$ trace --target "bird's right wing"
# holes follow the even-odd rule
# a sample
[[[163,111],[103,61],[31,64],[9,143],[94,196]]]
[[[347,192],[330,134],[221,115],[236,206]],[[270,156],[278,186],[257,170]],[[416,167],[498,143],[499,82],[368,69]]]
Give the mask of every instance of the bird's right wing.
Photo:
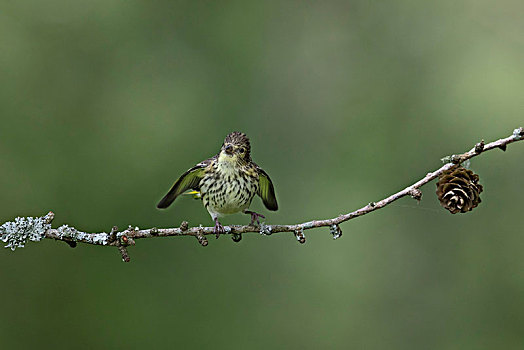
[[[206,160],[200,163],[188,170],[177,180],[169,191],[161,200],[157,205],[157,208],[167,208],[180,194],[189,189],[199,190],[199,184],[205,173],[206,169],[212,162],[214,157]]]
[[[256,166],[259,176],[259,188],[257,194],[262,198],[263,202],[267,209],[274,211],[278,210],[278,206],[275,193],[274,187],[272,182],[268,174],[262,169],[257,165]]]

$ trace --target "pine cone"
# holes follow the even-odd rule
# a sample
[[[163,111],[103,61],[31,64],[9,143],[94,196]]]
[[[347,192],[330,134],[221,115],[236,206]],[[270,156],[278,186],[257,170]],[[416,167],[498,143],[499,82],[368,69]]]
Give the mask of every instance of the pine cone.
[[[458,167],[441,174],[437,183],[437,189],[436,193],[440,201],[441,205],[453,214],[460,212],[464,213],[470,211],[474,208],[481,202],[480,195],[483,189],[482,185],[478,184],[479,176],[471,171],[462,167]]]

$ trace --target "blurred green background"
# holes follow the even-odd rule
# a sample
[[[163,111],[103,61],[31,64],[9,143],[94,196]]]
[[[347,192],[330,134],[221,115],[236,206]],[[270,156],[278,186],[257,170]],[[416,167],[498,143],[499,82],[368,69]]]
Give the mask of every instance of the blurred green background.
[[[192,225],[212,225],[211,219],[198,201],[179,198],[167,212],[154,207],[180,173],[217,152],[226,134],[237,129],[250,135],[254,159],[272,176],[281,210],[268,214],[257,197],[252,207],[266,214],[268,224],[295,223],[343,214],[397,191],[440,166],[440,157],[470,149],[477,141],[505,137],[524,122],[524,4],[520,1],[204,1],[2,1],[0,9],[0,162],[0,222],[23,216],[56,212],[55,227],[65,223],[89,232],[107,231],[113,226],[172,227],[187,219]],[[75,249],[48,239],[13,252],[5,249],[0,252],[0,335],[3,349],[201,348],[206,349],[524,349],[524,239],[522,221],[524,144],[513,144],[503,153],[497,149],[472,160],[484,186],[481,205],[468,215],[452,215],[439,207],[433,182],[424,187],[422,203],[405,198],[387,208],[342,225],[343,237],[334,242],[326,228],[306,232],[307,243],[301,246],[290,233],[265,237],[250,233],[237,245],[225,236],[203,248],[190,237],[139,240],[130,250],[132,262],[124,264],[116,249],[81,245]],[[249,217],[239,214],[222,220],[226,224],[247,224]]]

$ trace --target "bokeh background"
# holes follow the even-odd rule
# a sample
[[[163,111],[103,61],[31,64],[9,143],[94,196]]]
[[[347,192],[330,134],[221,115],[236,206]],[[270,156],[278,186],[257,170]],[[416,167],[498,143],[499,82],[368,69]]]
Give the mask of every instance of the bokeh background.
[[[112,226],[171,227],[186,219],[193,225],[213,223],[199,202],[184,197],[165,212],[154,207],[181,172],[217,152],[226,134],[237,129],[250,135],[254,159],[270,174],[276,186],[280,211],[268,213],[257,198],[252,206],[267,215],[266,223],[293,223],[336,216],[396,192],[440,166],[440,157],[470,149],[477,141],[505,137],[524,122],[524,4],[518,0],[409,1],[201,1],[35,0],[2,2],[0,9],[0,221],[55,211],[54,227],[65,223],[89,232],[108,231]],[[201,348],[206,349],[524,349],[524,239],[522,222],[524,187],[524,143],[475,157],[471,165],[485,187],[480,207],[465,215],[452,215],[439,207],[433,182],[424,187],[422,203],[405,198],[382,210],[343,224],[344,237],[334,242],[326,228],[306,232],[307,243],[301,246],[290,233],[265,237],[250,233],[237,245],[225,236],[203,248],[191,237],[140,240],[130,251],[132,263],[122,263],[117,249],[80,245],[75,250],[60,242],[29,243],[25,249],[0,251],[0,336],[3,349]],[[248,223],[248,216],[237,215],[224,219],[225,224]]]

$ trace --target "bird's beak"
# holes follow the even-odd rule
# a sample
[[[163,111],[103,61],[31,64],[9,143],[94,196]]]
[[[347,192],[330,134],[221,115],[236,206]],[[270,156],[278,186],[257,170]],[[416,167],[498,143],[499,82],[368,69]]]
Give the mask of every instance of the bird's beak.
[[[232,155],[233,153],[233,147],[232,145],[228,145],[225,147],[225,151],[228,155]]]

